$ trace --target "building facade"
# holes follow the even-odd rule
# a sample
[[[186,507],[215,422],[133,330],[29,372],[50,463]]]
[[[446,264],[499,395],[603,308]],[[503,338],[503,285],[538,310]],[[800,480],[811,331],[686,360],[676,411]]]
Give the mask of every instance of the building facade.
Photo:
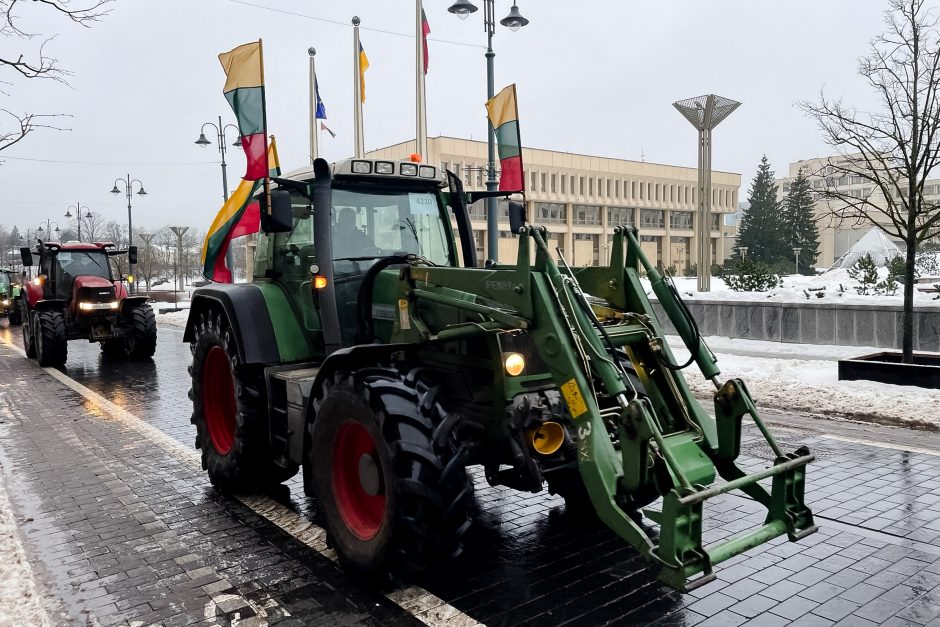
[[[815,211],[820,243],[816,266],[828,268],[873,227],[869,221],[840,218],[838,202],[824,198],[823,192],[827,189],[833,189],[856,198],[867,198],[876,204],[885,205],[884,196],[871,182],[860,177],[841,174],[835,177],[826,175],[827,166],[831,163],[848,163],[848,157],[832,156],[798,161],[789,164],[788,177],[777,179],[778,200],[783,200],[789,190],[790,183],[802,169],[808,178],[816,200]],[[924,187],[924,199],[940,204],[940,179],[928,181]],[[886,228],[890,223],[886,216],[872,212],[872,216],[879,220]],[[887,233],[885,234],[903,250],[905,246],[901,240]]]
[[[644,252],[651,261],[665,267],[674,266],[679,273],[695,260],[696,238],[697,169],[537,149],[523,148],[523,159],[527,187],[525,196],[529,221],[547,228],[550,248],[558,247],[570,265],[580,266],[606,264],[614,227],[620,225],[637,225]],[[428,138],[428,153],[423,160],[459,174],[468,190],[484,190],[486,180],[487,142],[447,137]],[[712,175],[713,190],[711,246],[714,263],[720,264],[731,252],[725,236],[724,215],[736,211],[741,178],[739,174],[715,171]],[[509,231],[506,201],[500,201],[500,238],[496,261],[514,263],[519,242]],[[469,207],[479,260],[495,257],[486,248],[486,218],[484,200]],[[415,141],[408,141],[366,153],[369,158],[404,159],[415,151]]]

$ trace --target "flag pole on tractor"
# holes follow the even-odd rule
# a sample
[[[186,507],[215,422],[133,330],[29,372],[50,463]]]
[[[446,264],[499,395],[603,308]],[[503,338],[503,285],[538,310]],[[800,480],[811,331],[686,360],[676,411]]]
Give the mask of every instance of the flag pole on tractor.
[[[355,144],[354,151],[355,157],[360,158],[364,157],[364,135],[362,113],[362,105],[365,100],[365,87],[364,74],[369,65],[365,52],[361,45],[359,37],[359,30],[360,20],[358,16],[352,17],[353,31],[354,65],[354,108]]]
[[[309,130],[310,152],[310,162],[312,165],[318,156],[318,138],[317,125],[320,118],[321,104],[318,91],[315,66],[315,59],[316,51],[314,47],[308,48],[309,62]],[[325,111],[322,117],[325,117]]]
[[[525,183],[523,173],[521,138],[518,121],[518,112],[515,83],[504,88],[491,99],[486,102],[486,109],[497,139],[500,165],[500,176],[498,190],[504,191],[525,193]]]
[[[427,135],[425,78],[427,71],[428,56],[427,35],[431,32],[422,4],[422,0],[416,0],[416,93],[416,151],[424,161],[428,158]]]

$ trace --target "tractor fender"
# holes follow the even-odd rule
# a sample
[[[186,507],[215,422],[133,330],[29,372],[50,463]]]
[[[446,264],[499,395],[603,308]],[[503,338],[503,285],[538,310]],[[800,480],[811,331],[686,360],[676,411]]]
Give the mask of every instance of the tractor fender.
[[[31,305],[30,308],[36,311],[63,310],[66,308],[66,301],[61,299],[46,299],[44,300],[40,300]]]
[[[36,285],[34,282],[30,281],[24,284],[24,289],[26,293],[26,298],[25,298],[27,305],[31,308],[35,307],[36,303],[43,300],[43,287],[40,285]]]
[[[190,312],[184,332],[183,342],[192,342],[195,338],[195,329],[200,314],[211,308],[221,309],[225,314],[232,329],[241,363],[245,364],[258,363],[279,363],[281,359],[273,326],[264,297],[260,290],[250,284],[235,285],[219,283],[197,289],[192,298]]]
[[[128,315],[132,309],[141,305],[146,304],[149,298],[145,296],[125,296],[121,301],[121,308],[120,310],[122,315]]]
[[[391,362],[392,354],[410,350],[414,348],[414,344],[397,343],[395,344],[370,344],[354,346],[340,349],[333,352],[320,365],[309,395],[305,412],[308,422],[312,422],[315,417],[315,407],[317,392],[325,380],[332,378],[337,371],[350,371],[378,364]]]

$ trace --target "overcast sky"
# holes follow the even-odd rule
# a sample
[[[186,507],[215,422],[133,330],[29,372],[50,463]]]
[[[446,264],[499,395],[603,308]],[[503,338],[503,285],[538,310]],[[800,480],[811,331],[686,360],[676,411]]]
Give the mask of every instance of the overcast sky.
[[[65,209],[78,201],[112,220],[126,221],[125,197],[109,194],[115,179],[129,173],[143,182],[149,195],[134,200],[135,230],[177,223],[205,230],[222,203],[217,147],[194,146],[201,124],[222,114],[223,122],[235,121],[221,93],[225,78],[216,55],[242,43],[263,38],[269,131],[277,136],[282,166],[287,170],[307,163],[307,47],[315,45],[321,94],[336,140],[325,134],[321,154],[332,161],[352,153],[352,15],[362,18],[361,40],[370,60],[364,117],[366,150],[414,138],[414,0],[116,0],[111,13],[91,29],[81,28],[31,2],[20,3],[24,27],[57,36],[46,49],[73,73],[68,87],[47,81],[16,81],[8,71],[0,108],[45,113],[69,113],[65,132],[39,130],[0,156],[0,224],[33,229],[48,217],[65,226]],[[867,109],[873,98],[855,74],[858,59],[881,28],[884,3],[873,0],[792,0],[772,3],[749,0],[622,1],[519,0],[519,10],[532,23],[515,33],[498,25],[495,39],[497,88],[516,81],[523,145],[542,148],[695,167],[695,131],[670,105],[677,100],[714,92],[744,104],[714,132],[714,169],[742,173],[742,200],[761,155],[766,153],[778,174],[785,174],[788,162],[828,153],[813,122],[796,109],[795,100],[817,97],[821,87]],[[481,10],[462,21],[446,11],[451,0],[424,0],[431,32],[427,93],[429,134],[485,139],[485,37]],[[228,151],[230,189],[244,171],[244,157],[237,148]],[[4,37],[0,42],[4,56],[33,45]],[[509,12],[510,0],[496,0],[497,19]]]

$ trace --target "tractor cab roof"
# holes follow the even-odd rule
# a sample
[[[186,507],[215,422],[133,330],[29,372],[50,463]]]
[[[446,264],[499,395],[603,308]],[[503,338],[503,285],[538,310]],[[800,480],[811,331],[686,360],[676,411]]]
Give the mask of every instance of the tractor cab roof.
[[[443,187],[445,182],[440,169],[435,166],[408,160],[395,160],[355,158],[336,161],[331,165],[332,175],[337,181],[354,180],[365,182],[379,182],[383,181],[396,184],[400,184],[411,181]],[[314,177],[313,166],[307,166],[285,173],[284,178],[300,181],[312,181]]]
[[[52,252],[65,251],[107,251],[114,248],[114,244],[110,242],[97,242],[91,243],[72,241],[62,243],[58,242],[51,241],[47,242],[43,242],[43,246]]]

